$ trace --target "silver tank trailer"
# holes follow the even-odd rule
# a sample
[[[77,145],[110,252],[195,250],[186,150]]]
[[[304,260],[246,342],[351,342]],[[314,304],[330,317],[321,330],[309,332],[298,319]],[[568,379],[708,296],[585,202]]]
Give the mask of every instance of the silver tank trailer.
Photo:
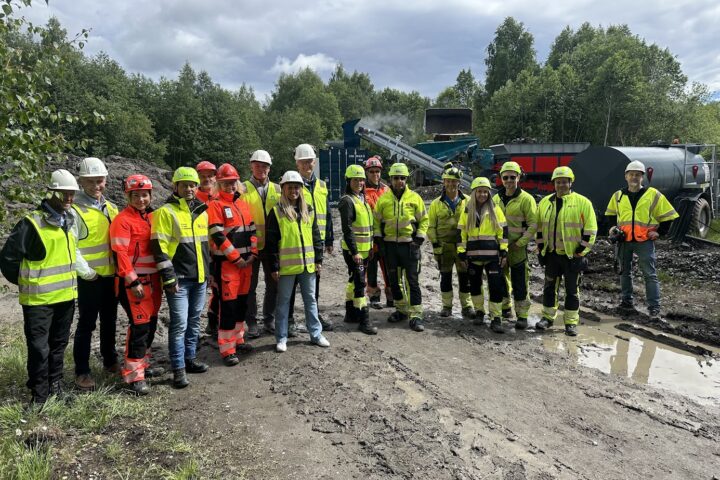
[[[642,185],[658,188],[671,202],[682,192],[695,191],[699,193],[709,185],[711,178],[709,168],[702,157],[684,148],[674,147],[592,147],[576,155],[569,165],[575,174],[574,190],[590,199],[597,211],[603,213],[612,194],[616,191],[627,186],[624,176],[625,167],[632,161],[640,161],[646,166],[647,172]]]

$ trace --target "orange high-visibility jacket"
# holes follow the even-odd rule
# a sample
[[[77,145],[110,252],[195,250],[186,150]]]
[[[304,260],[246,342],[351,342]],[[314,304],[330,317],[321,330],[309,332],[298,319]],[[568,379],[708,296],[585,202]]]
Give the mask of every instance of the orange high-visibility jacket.
[[[109,232],[111,247],[116,256],[117,275],[124,279],[128,286],[138,279],[138,275],[157,273],[156,263],[150,246],[151,226],[151,213],[146,211],[142,213],[133,207],[128,206],[116,216],[110,226]]]
[[[364,191],[366,201],[370,206],[374,210],[376,204],[379,197],[387,191],[389,187],[383,183],[381,181],[377,187],[371,187],[366,184]]]

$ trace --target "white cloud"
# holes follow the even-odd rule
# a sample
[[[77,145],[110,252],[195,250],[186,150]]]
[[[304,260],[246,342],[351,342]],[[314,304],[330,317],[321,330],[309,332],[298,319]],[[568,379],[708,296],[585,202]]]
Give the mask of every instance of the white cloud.
[[[275,63],[270,70],[270,72],[278,74],[286,73],[284,74],[293,73],[308,68],[317,72],[332,71],[338,63],[335,59],[323,53],[318,53],[311,55],[306,55],[301,53],[292,62],[288,57],[277,56]]]

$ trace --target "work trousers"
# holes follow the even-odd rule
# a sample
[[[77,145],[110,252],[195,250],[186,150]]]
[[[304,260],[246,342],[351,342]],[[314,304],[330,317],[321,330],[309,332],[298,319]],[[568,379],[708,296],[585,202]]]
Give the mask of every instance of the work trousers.
[[[623,268],[621,276],[621,280],[622,300],[627,303],[633,303],[633,297],[632,266],[633,255],[637,255],[639,266],[644,278],[646,295],[646,301],[647,305],[650,310],[658,310],[660,307],[660,286],[656,269],[655,241],[645,241],[643,242],[624,242],[620,247],[622,254],[622,262]]]
[[[62,380],[63,375],[64,353],[68,344],[75,308],[75,300],[49,305],[23,306],[24,330],[28,353],[27,364],[28,380],[26,384],[31,391],[34,401],[38,403],[43,403],[49,395],[51,385]]]
[[[443,244],[441,253],[435,255],[440,273],[440,288],[443,307],[452,307],[453,299],[453,289],[452,278],[453,268],[456,270],[458,277],[460,304],[464,308],[472,306],[470,291],[469,275],[463,262],[461,262],[458,256],[456,244]]]
[[[553,251],[545,255],[545,276],[543,292],[543,318],[553,322],[557,316],[558,302],[558,295],[561,282],[564,278],[565,299],[564,306],[564,325],[577,325],[579,321],[579,290],[582,274],[581,269],[577,267],[581,264],[581,257],[570,259],[564,254],[558,254]]]
[[[247,291],[248,285],[246,276],[244,283],[241,279],[240,269],[232,263],[224,260],[220,261],[216,260],[214,264],[216,271],[215,277],[219,296],[219,309],[218,348],[223,358],[236,353],[236,346],[244,343],[245,323],[248,296]]]
[[[208,327],[212,330],[217,330],[219,323],[219,307],[220,299],[217,285],[214,278],[209,282],[210,286],[210,297],[207,311],[208,323]],[[211,261],[210,268],[211,272],[215,270],[214,265],[214,261]]]
[[[277,300],[278,284],[272,277],[272,271],[271,260],[264,250],[261,250],[252,266],[252,274],[250,288],[247,300],[247,306],[245,318],[248,327],[256,326],[258,320],[257,297],[256,292],[258,285],[261,264],[264,273],[265,289],[262,311],[263,315],[263,321],[266,329],[273,326],[275,321],[274,314]]]
[[[129,290],[123,280],[119,279],[119,288],[118,295],[120,303],[128,316],[129,322],[126,338],[125,358],[122,370],[122,377],[126,383],[138,382],[145,379],[145,370],[150,364],[150,349],[153,342],[157,327],[158,315],[162,299],[162,287],[159,273],[142,275],[138,278],[143,286],[144,294],[143,298],[139,299]]]
[[[502,306],[503,309],[510,309],[514,302],[516,316],[527,319],[530,306],[529,291],[529,267],[527,259],[514,265],[507,265],[503,270],[503,275],[505,280],[507,292],[503,299]]]
[[[346,288],[346,302],[352,301],[355,308],[360,309],[367,306],[367,299],[365,295],[365,290],[366,286],[365,277],[366,269],[370,258],[364,258],[362,264],[357,264],[348,250],[343,250],[343,255],[348,271],[348,282]]]
[[[501,268],[498,260],[492,260],[490,261],[472,261],[468,262],[468,271],[470,286],[470,291],[473,304],[476,311],[485,311],[483,291],[483,272],[487,274],[489,297],[488,306],[489,314],[493,319],[501,317],[502,313],[502,300],[506,293],[506,287]]]
[[[380,301],[380,289],[378,285],[378,266],[380,268],[383,279],[385,292],[387,300],[392,299],[392,292],[387,272],[386,261],[379,251],[374,250],[374,255],[369,259],[366,270],[366,275],[367,293],[371,300]]]
[[[385,256],[387,269],[396,309],[401,313],[412,317],[422,317],[422,297],[419,282],[419,277],[421,266],[421,255],[420,246],[411,242],[405,243],[385,242]]]
[[[78,304],[79,316],[74,338],[73,353],[76,375],[90,374],[89,360],[91,349],[92,334],[96,327],[98,315],[100,319],[100,352],[103,359],[103,365],[107,368],[117,364],[116,337],[116,330],[118,299],[116,295],[115,282],[115,277],[108,277],[100,276],[96,280],[88,281],[78,278]]]

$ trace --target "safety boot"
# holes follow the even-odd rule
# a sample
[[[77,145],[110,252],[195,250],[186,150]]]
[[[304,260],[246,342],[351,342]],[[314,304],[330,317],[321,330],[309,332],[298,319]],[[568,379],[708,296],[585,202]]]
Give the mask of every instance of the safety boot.
[[[462,316],[465,318],[470,319],[474,318],[475,312],[474,308],[471,306],[467,306],[462,308]]]
[[[186,366],[185,370],[188,373],[196,374],[208,372],[209,367],[208,365],[195,359],[185,359]]]
[[[224,365],[229,366],[234,366],[238,365],[240,361],[239,360],[236,354],[231,354],[224,357],[223,356],[223,361]]]
[[[395,307],[394,300],[392,296],[388,297],[387,296],[386,304],[386,308],[393,308]]]
[[[473,324],[479,326],[485,325],[488,319],[488,315],[481,310],[476,310],[474,315],[473,318]]]
[[[252,344],[244,343],[239,343],[241,344],[236,344],[236,355],[246,355],[254,351],[254,347]]]
[[[246,332],[245,333],[245,337],[249,339],[256,339],[260,337],[261,336],[257,323],[253,323],[255,324],[248,324],[248,328]]]
[[[391,314],[388,318],[387,321],[390,323],[396,323],[401,322],[408,319],[407,315],[397,310]]]
[[[648,310],[648,314],[649,316],[651,321],[661,322],[665,322],[664,321],[661,317],[660,313],[660,309],[652,308]]]
[[[293,322],[288,324],[288,336],[289,338],[293,338],[298,336],[298,332],[297,325],[293,319]]]
[[[499,317],[495,317],[491,322],[490,326],[490,330],[495,333],[501,334],[505,333],[505,329],[502,325],[502,319]]]
[[[377,328],[372,323],[369,317],[369,311],[368,307],[364,307],[364,308],[356,310],[356,315],[359,319],[359,325],[358,330],[368,335],[373,335],[377,334]]]
[[[443,318],[451,317],[452,315],[452,307],[450,306],[443,306],[440,312],[440,317],[445,317]]]
[[[79,389],[83,391],[92,391],[96,388],[96,383],[90,374],[81,374],[76,377],[75,382],[75,386]]]
[[[512,309],[510,308],[505,308],[503,309],[502,310],[502,318],[508,320],[512,318]]]
[[[151,378],[158,377],[164,374],[166,370],[162,367],[158,366],[150,366],[145,368],[144,374],[146,378]]]
[[[173,379],[172,386],[177,389],[181,389],[187,387],[189,384],[186,373],[186,370],[183,368],[173,370]]]
[[[617,309],[621,313],[629,313],[636,312],[636,310],[632,301],[622,300]]]
[[[518,330],[524,330],[528,328],[528,319],[525,317],[518,317],[517,321],[515,323],[515,329]]]
[[[577,325],[573,324],[566,324],[565,327],[565,335],[573,337],[577,336]]]
[[[373,295],[369,297],[369,305],[374,309],[382,309],[383,307],[381,303],[381,297],[379,292],[378,291],[377,295]]]
[[[413,331],[419,332],[423,332],[425,328],[424,326],[423,319],[419,317],[414,317],[410,319],[409,326]]]
[[[62,382],[61,380],[57,380],[50,383],[49,390],[49,395],[55,395],[59,397],[63,395],[63,389]]]
[[[146,395],[150,393],[150,389],[145,380],[140,380],[130,384],[130,389],[138,396],[142,396]]]
[[[540,319],[535,325],[535,329],[538,330],[542,331],[553,326],[554,321],[544,318]]]
[[[357,317],[356,310],[353,305],[353,301],[346,301],[345,306],[345,316],[343,321],[347,323],[356,323],[362,320]]]
[[[323,331],[333,331],[334,329],[334,325],[331,320],[326,320],[321,314],[317,314],[320,321],[322,328]]]

